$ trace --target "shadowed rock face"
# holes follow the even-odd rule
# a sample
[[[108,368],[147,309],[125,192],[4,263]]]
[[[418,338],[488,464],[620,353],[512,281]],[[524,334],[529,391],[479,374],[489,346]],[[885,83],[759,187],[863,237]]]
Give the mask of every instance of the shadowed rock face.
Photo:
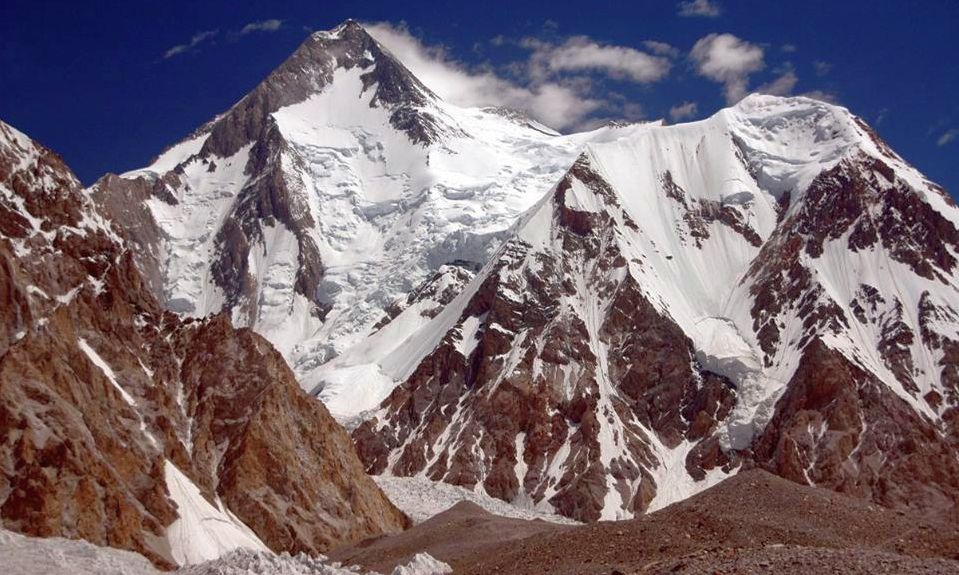
[[[346,434],[320,404],[303,394],[281,356],[261,337],[248,330],[235,330],[224,315],[201,321],[183,320],[161,309],[136,266],[124,235],[102,218],[59,157],[0,122],[0,315],[0,515],[6,528],[33,535],[83,538],[95,543],[142,552],[159,565],[171,564],[164,531],[179,515],[164,482],[165,459],[173,463],[193,481],[211,502],[217,497],[273,550],[320,552],[337,543],[404,528],[407,520],[365,475]]]

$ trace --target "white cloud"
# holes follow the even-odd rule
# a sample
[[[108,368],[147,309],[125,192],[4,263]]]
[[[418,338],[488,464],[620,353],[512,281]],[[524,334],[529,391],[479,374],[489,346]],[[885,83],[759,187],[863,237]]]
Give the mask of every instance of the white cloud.
[[[835,94],[830,92],[826,92],[821,90],[813,90],[811,91],[803,93],[799,95],[806,97],[818,100],[829,103],[835,104],[839,102],[839,97]]]
[[[878,127],[885,121],[888,116],[890,112],[889,108],[885,107],[879,111],[873,124]]]
[[[787,70],[771,82],[761,85],[757,90],[758,92],[771,95],[782,96],[790,95],[798,82],[798,78],[792,70]]]
[[[814,61],[813,64],[814,70],[817,76],[824,76],[828,74],[832,70],[833,66],[831,63],[823,61]]]
[[[540,77],[566,72],[600,72],[617,79],[624,79],[639,83],[652,83],[660,80],[668,74],[671,65],[668,59],[660,56],[653,56],[630,47],[602,45],[584,36],[578,36],[567,39],[563,44],[557,45],[534,39],[526,39],[522,45],[533,50],[530,60],[531,71]]]
[[[195,33],[188,42],[171,47],[164,53],[163,58],[168,59],[175,56],[186,53],[213,39],[219,34],[219,30],[209,30]],[[254,32],[274,32],[280,29],[282,25],[282,21],[277,19],[270,19],[266,20],[248,23],[238,32],[230,32],[227,34],[228,38],[236,39],[237,36],[242,36]]]
[[[760,46],[747,42],[729,33],[719,34],[713,33],[698,40],[692,50],[690,56],[695,63],[699,74],[724,85],[724,93],[728,103],[736,103],[747,94],[749,75],[764,68],[764,51]]]
[[[185,53],[194,48],[195,48],[206,41],[211,39],[217,35],[219,31],[217,30],[211,30],[198,32],[192,36],[189,42],[173,46],[165,52],[163,58],[168,59],[177,55]]]
[[[938,147],[942,147],[947,145],[959,138],[959,129],[954,129],[949,130],[944,133],[938,138],[936,143]]]
[[[240,30],[239,34],[244,35],[253,32],[274,32],[280,29],[282,25],[282,21],[278,19],[270,19],[266,20],[248,23]]]
[[[721,13],[721,9],[718,3],[708,0],[689,0],[678,3],[678,15],[685,17],[718,17]]]
[[[670,118],[674,121],[679,121],[693,117],[695,117],[698,113],[698,107],[696,103],[687,101],[670,108],[669,113]]]
[[[797,52],[798,49],[796,45],[787,43],[781,46],[781,51],[785,53],[793,53]]]
[[[667,43],[653,40],[648,40],[643,42],[643,45],[651,52],[658,55],[671,58],[675,58],[679,56],[680,50]]]
[[[443,99],[462,106],[505,106],[525,111],[546,124],[558,129],[564,129],[579,126],[591,113],[603,107],[603,102],[586,95],[577,87],[550,81],[537,82],[524,86],[503,78],[488,69],[472,69],[452,59],[442,47],[425,45],[410,33],[404,25],[396,26],[389,23],[365,24],[369,33],[408,67],[413,74]]]

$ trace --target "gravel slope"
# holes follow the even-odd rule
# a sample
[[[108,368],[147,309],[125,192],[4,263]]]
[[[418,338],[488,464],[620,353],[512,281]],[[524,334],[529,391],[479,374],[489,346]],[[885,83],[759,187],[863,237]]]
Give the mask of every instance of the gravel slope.
[[[798,485],[760,470],[746,471],[696,496],[636,520],[568,526],[498,517],[465,502],[399,535],[379,538],[332,554],[338,560],[383,570],[400,558],[424,550],[452,566],[457,575],[504,573],[512,575],[559,575],[675,573],[902,573],[906,574],[959,573],[959,526],[880,507],[827,490]]]

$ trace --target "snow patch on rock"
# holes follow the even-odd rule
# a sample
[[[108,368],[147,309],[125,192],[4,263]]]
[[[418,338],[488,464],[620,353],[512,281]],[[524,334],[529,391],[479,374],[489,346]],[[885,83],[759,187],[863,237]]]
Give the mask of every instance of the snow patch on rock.
[[[171,462],[165,461],[165,479],[171,498],[176,504],[179,518],[167,527],[166,534],[174,560],[181,565],[198,563],[218,558],[231,551],[240,548],[262,551],[269,551],[265,544],[244,524],[237,518],[218,500],[216,507],[205,499],[196,485]]]

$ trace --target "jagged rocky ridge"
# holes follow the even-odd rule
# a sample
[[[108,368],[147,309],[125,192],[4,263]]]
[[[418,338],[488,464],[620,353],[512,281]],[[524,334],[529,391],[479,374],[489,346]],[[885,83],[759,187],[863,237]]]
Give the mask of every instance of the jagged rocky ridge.
[[[408,521],[366,476],[348,437],[322,405],[302,392],[283,359],[265,339],[247,329],[234,329],[225,315],[186,321],[161,308],[139,273],[124,231],[104,218],[60,157],[0,122],[0,439],[0,515],[5,528],[32,535],[82,538],[96,544],[137,551],[162,567],[211,559],[235,547],[316,553],[335,544],[404,528]]]
[[[521,505],[543,506],[580,519],[627,517],[682,499],[745,467],[760,465],[798,482],[820,484],[885,503],[954,514],[957,492],[957,209],[946,192],[919,174],[846,109],[809,99],[752,96],[700,123],[611,127],[562,137],[511,111],[457,108],[437,98],[356,23],[311,35],[295,54],[248,97],[144,169],[100,180],[92,193],[138,241],[138,264],[166,306],[196,317],[223,310],[271,340],[290,362],[302,386],[318,394],[338,416],[354,418],[354,438],[370,471],[421,475],[485,491]]]

